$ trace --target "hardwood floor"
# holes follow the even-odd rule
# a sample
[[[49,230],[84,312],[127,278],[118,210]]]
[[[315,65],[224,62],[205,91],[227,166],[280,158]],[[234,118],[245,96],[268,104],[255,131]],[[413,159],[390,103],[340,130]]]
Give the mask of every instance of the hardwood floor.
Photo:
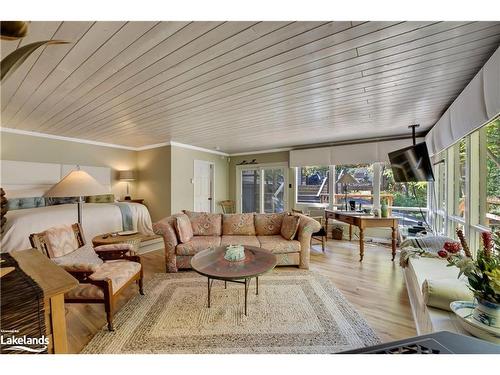
[[[402,272],[397,261],[391,262],[391,253],[390,248],[372,244],[365,244],[365,256],[363,262],[359,262],[358,242],[354,241],[336,241],[328,240],[324,255],[319,245],[315,245],[311,255],[311,269],[329,277],[344,295],[365,318],[383,341],[390,341],[416,335],[415,327]],[[70,353],[78,353],[88,342],[97,331],[106,324],[105,316],[102,305],[78,304],[66,304],[68,336],[68,345]],[[155,251],[142,255],[146,281],[150,279],[154,273],[164,272],[164,260],[162,251]],[[129,291],[124,292],[117,305],[119,309],[131,297],[137,293],[136,288],[131,287]]]

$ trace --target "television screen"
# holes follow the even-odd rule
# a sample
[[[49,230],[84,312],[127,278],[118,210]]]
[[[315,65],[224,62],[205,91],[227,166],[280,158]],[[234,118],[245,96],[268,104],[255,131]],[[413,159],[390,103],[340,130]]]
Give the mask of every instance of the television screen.
[[[426,143],[422,142],[402,149],[388,153],[395,182],[409,182],[430,181],[434,181],[434,177]]]

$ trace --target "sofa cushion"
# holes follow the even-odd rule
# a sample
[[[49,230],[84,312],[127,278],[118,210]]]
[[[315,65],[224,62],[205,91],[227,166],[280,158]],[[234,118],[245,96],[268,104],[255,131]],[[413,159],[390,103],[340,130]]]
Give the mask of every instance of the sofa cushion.
[[[193,231],[190,220],[189,219],[187,215],[183,214],[182,214],[178,216],[177,216],[175,222],[174,220],[174,225],[180,242],[182,243],[186,243],[190,241],[193,237]]]
[[[254,217],[254,213],[245,213],[241,214],[223,214],[223,235],[255,235]]]
[[[238,245],[242,245],[260,247],[260,243],[256,236],[250,236],[230,235],[223,235],[222,238],[221,242],[221,246]]]
[[[259,235],[276,235],[280,234],[283,219],[284,215],[283,213],[270,213],[268,214],[255,214],[255,218],[254,218],[256,234]]]
[[[286,253],[300,252],[300,242],[296,240],[287,240],[280,235],[272,235],[270,236],[257,236],[262,248],[270,251],[275,254]]]
[[[72,252],[79,248],[79,244],[74,232],[72,225],[62,225],[50,228],[44,232],[45,237],[46,241],[48,254],[50,258],[54,258],[63,256]]]
[[[220,246],[221,241],[221,237],[217,236],[194,236],[189,242],[185,243],[178,244],[176,247],[176,255],[194,255],[200,251],[207,249],[211,247],[215,247]]]
[[[80,271],[95,272],[103,263],[102,259],[98,256],[90,243],[88,243],[74,251],[62,256],[53,258],[52,259],[55,263],[64,268],[67,272],[76,271]]]
[[[102,264],[89,278],[93,280],[103,280],[107,278],[111,279],[112,283],[112,293],[115,294],[135,275],[142,269],[140,263],[124,260],[116,260],[114,261],[109,261]],[[65,294],[65,298],[80,299],[92,298],[95,299],[103,299],[104,295],[103,290],[94,285],[82,283],[76,288]]]
[[[280,232],[283,237],[284,238],[288,240],[293,240],[298,230],[300,217],[297,215],[298,216],[292,215],[287,215],[283,217],[283,220]]]
[[[191,223],[194,236],[222,236],[222,231],[221,229],[222,225],[222,215],[203,212],[194,212],[185,210],[184,212],[189,218]]]

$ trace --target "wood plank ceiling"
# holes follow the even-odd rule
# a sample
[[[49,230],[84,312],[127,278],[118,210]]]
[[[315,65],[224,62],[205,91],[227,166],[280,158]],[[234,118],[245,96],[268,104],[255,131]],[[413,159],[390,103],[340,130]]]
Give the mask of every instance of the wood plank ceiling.
[[[71,41],[68,45],[49,46],[36,52],[11,76],[1,84],[1,123],[4,127],[137,147],[169,141],[175,141],[230,153],[372,137],[381,137],[407,133],[409,124],[420,123],[422,130],[430,128],[500,44],[500,22],[30,22],[29,35],[20,41],[1,41],[1,57],[21,46],[37,40],[56,39]]]

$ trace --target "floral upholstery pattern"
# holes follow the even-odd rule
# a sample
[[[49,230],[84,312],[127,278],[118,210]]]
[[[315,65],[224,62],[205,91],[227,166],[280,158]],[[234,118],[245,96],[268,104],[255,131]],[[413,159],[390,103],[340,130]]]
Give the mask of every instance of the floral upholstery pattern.
[[[163,237],[165,249],[165,258],[166,268],[167,272],[177,272],[176,259],[175,249],[178,243],[177,235],[175,230],[173,224],[176,219],[175,215],[165,218],[153,224],[153,229],[154,233]]]
[[[271,213],[269,214],[255,214],[255,224],[256,234],[260,236],[267,235],[276,235],[280,234],[283,219],[284,215],[283,213]]]
[[[283,217],[283,220],[280,232],[283,237],[284,238],[288,240],[293,240],[297,232],[297,230],[299,226],[300,217],[298,216],[291,215],[287,215]]]
[[[176,248],[176,255],[193,255],[199,252],[199,251],[207,249],[207,248],[220,246],[221,241],[221,237],[217,236],[194,236],[189,242],[185,243],[178,244]]]
[[[296,240],[288,240],[284,239],[281,235],[273,235],[271,236],[259,236],[257,237],[260,243],[260,247],[264,249],[268,250],[274,254],[287,253],[300,252],[301,248],[300,247],[300,242]]]
[[[181,243],[186,243],[190,241],[193,237],[193,231],[190,220],[189,219],[187,215],[183,214],[178,216],[177,216],[175,222],[174,220],[174,225],[177,232],[178,237]]]
[[[300,265],[300,261],[301,255],[300,253],[282,253],[280,254],[275,254],[275,255],[277,259],[277,264],[281,266],[285,266]]]
[[[260,247],[260,243],[256,236],[252,236],[232,235],[223,235],[221,241],[221,246],[238,245],[242,245]]]
[[[200,243],[201,236],[194,235],[193,239],[186,244],[179,244],[176,232],[174,226],[174,222],[179,213],[163,219],[158,222],[153,224],[154,233],[164,236],[166,266],[168,272],[176,272],[180,269],[191,268],[190,261],[193,255],[199,251],[212,246],[227,245],[235,240],[236,237],[226,239],[226,236],[212,238],[206,239]],[[320,230],[321,226],[319,222],[309,217],[299,214],[295,214],[300,218],[298,228],[296,234],[300,247],[296,248],[298,242],[294,240],[293,244],[287,245],[279,240],[273,240],[271,237],[267,243],[264,235],[256,236],[261,248],[267,248],[272,252],[272,246],[277,246],[274,252],[278,259],[278,265],[299,265],[300,268],[308,269],[309,265],[311,234]],[[246,236],[238,237],[238,241],[243,244],[259,246],[254,241],[254,236]],[[292,249],[288,246],[292,246],[294,252],[284,252]],[[263,217],[258,220],[266,222]],[[243,242],[243,239],[251,242],[252,243]],[[282,253],[276,251],[283,251]]]
[[[95,272],[103,263],[103,262],[96,253],[93,248],[91,244],[85,244],[85,245],[72,252],[62,256],[58,257],[52,259],[55,263],[64,268],[67,272],[76,271],[80,271]]]
[[[176,263],[177,269],[191,269],[191,262],[192,256],[185,256],[177,255],[176,258]]]
[[[254,213],[246,213],[242,214],[223,214],[223,226],[222,231],[223,235],[255,235],[254,217]]]
[[[136,255],[136,246],[134,246],[134,244],[126,242],[121,243],[101,245],[93,248],[97,252],[107,251],[128,250],[127,255]]]
[[[72,252],[79,248],[79,244],[71,225],[62,225],[60,226],[52,227],[44,232],[45,240],[46,241],[48,254],[50,258],[54,258],[63,256]]]
[[[183,211],[189,218],[191,223],[194,236],[219,236],[223,233],[221,232],[222,222],[222,215],[202,212]]]
[[[97,269],[89,278],[93,280],[101,280],[110,279],[112,283],[112,291],[114,295],[134,276],[141,271],[141,265],[140,263],[123,260],[106,261],[100,266]],[[87,298],[96,299],[103,299],[104,295],[103,290],[94,285],[82,283],[76,288],[65,294],[65,297],[69,299],[83,299]]]
[[[321,224],[316,220],[310,217],[308,217],[302,214],[294,214],[294,216],[300,217],[298,230],[297,231],[298,235],[298,239],[300,243],[301,247],[301,251],[300,262],[299,267],[303,269],[309,269],[310,253],[310,248],[311,238],[312,234],[318,232],[321,228]]]

